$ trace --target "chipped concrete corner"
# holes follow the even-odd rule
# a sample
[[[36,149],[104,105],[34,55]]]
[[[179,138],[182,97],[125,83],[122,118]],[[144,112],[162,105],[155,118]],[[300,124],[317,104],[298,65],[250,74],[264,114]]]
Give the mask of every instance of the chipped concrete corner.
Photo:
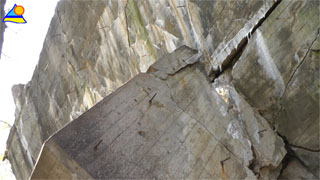
[[[319,179],[320,146],[319,141],[319,76],[320,43],[319,36],[319,1],[264,0],[214,1],[159,1],[153,4],[148,1],[90,2],[61,1],[49,30],[51,34],[62,33],[59,37],[47,37],[44,50],[32,81],[28,85],[15,87],[16,113],[17,119],[8,141],[9,157],[18,178],[44,179],[61,178],[76,179],[80,178],[99,179],[147,178],[178,179]],[[69,20],[68,6],[78,13],[77,9],[96,7],[97,11],[84,11],[89,23],[81,22],[85,29],[77,30],[69,27],[78,27],[78,22]],[[23,127],[34,127],[34,132],[28,132]],[[44,83],[45,76],[51,80]],[[64,61],[58,61],[60,54]]]

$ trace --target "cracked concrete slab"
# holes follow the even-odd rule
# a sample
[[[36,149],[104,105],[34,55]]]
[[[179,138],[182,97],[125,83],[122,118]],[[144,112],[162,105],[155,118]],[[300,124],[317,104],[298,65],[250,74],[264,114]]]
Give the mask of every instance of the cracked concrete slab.
[[[85,113],[52,136],[44,145],[42,152],[47,152],[52,146],[57,147],[52,152],[60,163],[74,164],[93,178],[147,178],[162,177],[178,179],[183,178],[211,178],[215,177],[231,179],[238,178],[257,178],[254,173],[249,167],[253,161],[259,161],[263,165],[277,166],[285,155],[284,144],[270,128],[268,124],[260,118],[256,123],[262,123],[260,128],[253,128],[251,124],[254,120],[247,123],[244,127],[237,129],[244,138],[240,139],[235,137],[229,132],[230,124],[240,121],[231,112],[227,112],[228,106],[213,88],[211,82],[207,77],[203,64],[199,63],[201,55],[196,50],[183,46],[160,60],[150,67],[149,73],[140,74]],[[43,178],[55,178],[59,175],[68,177],[72,174],[74,167],[65,166],[67,170],[61,171],[59,167],[54,165],[49,169],[43,166],[52,155],[46,153],[42,153],[32,175],[32,179]],[[253,137],[261,128],[267,128],[266,134],[270,131],[269,136],[260,136],[257,143]],[[250,107],[239,107],[243,113],[252,117],[242,117],[250,120],[254,115],[253,111],[248,112]],[[254,158],[251,145],[259,155]],[[65,154],[62,161],[59,156],[60,152]],[[175,72],[169,72],[165,70],[176,68]],[[181,60],[185,60],[191,63],[185,63]],[[237,103],[244,103],[244,99]],[[41,174],[46,171],[46,176]],[[162,72],[165,76],[159,76]],[[276,142],[277,137],[280,143]]]

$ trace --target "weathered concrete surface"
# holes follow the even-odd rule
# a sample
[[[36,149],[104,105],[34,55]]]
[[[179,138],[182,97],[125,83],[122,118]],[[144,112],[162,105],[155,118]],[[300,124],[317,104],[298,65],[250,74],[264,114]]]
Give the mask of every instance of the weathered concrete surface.
[[[253,162],[257,162],[254,166],[265,167],[278,167],[286,153],[282,139],[273,132],[265,119],[258,114],[231,88],[233,98],[235,102],[234,108],[238,110],[240,116],[228,110],[228,105],[216,92],[206,74],[203,64],[199,63],[201,55],[195,50],[183,46],[166,57],[162,58],[149,68],[148,73],[139,74],[82,115],[52,136],[45,144],[32,176],[32,179],[71,177],[76,165],[85,171],[92,177],[98,179],[131,178],[168,178],[173,179],[190,178],[194,179],[203,178],[210,179],[214,178],[231,179],[256,179],[255,171],[251,170]],[[58,163],[52,166],[47,164],[53,156]],[[67,164],[66,170],[61,168],[61,164]]]
[[[17,179],[24,179],[28,178],[39,154],[43,142],[55,132],[90,108],[102,99],[136,75],[141,72],[145,72],[157,59],[173,51],[178,47],[185,44],[202,51],[204,55],[202,60],[206,66],[206,71],[216,71],[218,67],[225,63],[225,58],[237,47],[239,42],[249,34],[252,29],[274,3],[272,0],[210,1],[180,1],[176,0],[124,1],[111,0],[107,1],[78,1],[60,0],[46,37],[39,61],[31,81],[25,85],[20,100],[21,104],[17,105],[16,121],[8,140],[9,159],[12,164]]]
[[[247,98],[249,103],[259,111],[274,127],[288,142],[297,155],[318,179],[319,177],[319,164],[320,150],[319,137],[320,133],[319,120],[319,87],[320,81],[319,62],[320,56],[319,52],[320,42],[319,32],[320,32],[320,13],[319,9],[320,5],[320,1],[294,1],[284,0],[280,4],[257,30],[248,44],[239,60],[234,66],[232,71],[233,81],[237,89]]]

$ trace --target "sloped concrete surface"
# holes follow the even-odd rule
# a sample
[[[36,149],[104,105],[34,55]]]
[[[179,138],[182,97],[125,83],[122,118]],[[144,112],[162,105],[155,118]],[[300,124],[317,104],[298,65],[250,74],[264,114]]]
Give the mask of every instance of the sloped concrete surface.
[[[244,123],[228,110],[228,106],[218,94],[207,77],[203,66],[199,61],[201,55],[194,50],[184,46],[159,60],[149,68],[149,73],[142,73],[135,77],[123,86],[51,137],[45,144],[32,176],[32,179],[45,178],[70,177],[75,167],[69,167],[63,172],[60,163],[74,163],[84,170],[92,177],[98,179],[121,178],[153,178],[157,177],[178,179],[183,178],[221,178],[234,179],[245,178],[250,179],[257,178],[249,167],[253,161],[258,161],[263,166],[278,166],[286,153],[282,139],[272,131],[266,120],[254,113],[250,106],[233,91],[233,95],[237,100],[239,110],[246,121]],[[51,161],[47,159],[54,155],[58,163],[49,169],[47,163]],[[264,129],[264,136],[257,133]],[[253,150],[259,155],[255,157]],[[49,153],[52,148],[56,149]],[[65,154],[69,158],[64,158]]]

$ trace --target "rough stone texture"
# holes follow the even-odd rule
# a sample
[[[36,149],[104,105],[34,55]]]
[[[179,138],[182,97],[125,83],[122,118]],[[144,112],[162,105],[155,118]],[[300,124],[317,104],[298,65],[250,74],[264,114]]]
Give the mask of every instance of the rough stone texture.
[[[319,166],[320,152],[319,137],[320,133],[319,120],[319,88],[320,82],[319,61],[320,57],[319,53],[320,41],[319,33],[320,31],[320,13],[319,9],[320,5],[320,1],[294,1],[284,0],[279,5],[266,20],[249,41],[248,45],[239,60],[233,68],[232,73],[234,83],[236,88],[247,98],[249,103],[255,107],[276,129],[282,136],[286,138],[291,147],[295,147],[296,155],[310,168],[317,178],[319,178]]]
[[[19,101],[22,105],[17,105],[16,120],[8,140],[9,159],[12,164],[15,175],[19,180],[28,178],[37,159],[42,144],[48,137],[84,112],[140,72],[144,72],[160,57],[171,52],[181,45],[186,45],[202,50],[204,55],[202,60],[206,66],[207,72],[215,70],[224,63],[224,59],[238,46],[238,42],[249,34],[252,29],[274,3],[272,0],[257,1],[253,0],[229,1],[181,1],[175,0],[131,1],[89,1],[83,0],[77,1],[61,0],[58,4],[44,43],[39,62],[30,82],[24,86],[23,95]]]
[[[146,1],[128,1],[126,12],[129,36],[128,40],[134,49],[144,49],[145,53],[138,56],[153,60],[144,64],[146,69],[150,65],[162,55],[172,51],[183,44],[202,51],[203,53],[207,72],[216,71],[224,64],[226,59],[239,45],[242,40],[249,36],[254,26],[258,24],[259,20],[263,18],[267,12],[275,2],[271,0],[256,0],[222,1],[218,0],[208,1],[185,0],[187,1],[169,0],[150,0]],[[143,41],[143,46],[138,42]],[[144,58],[140,59],[145,62]]]
[[[319,179],[311,173],[310,172],[307,168],[300,163],[297,159],[293,159],[293,161],[292,159],[284,170],[279,178],[280,179],[286,180],[297,179],[309,180],[312,179]]]
[[[14,87],[13,92],[17,104],[16,121],[8,140],[9,159],[17,179],[27,179],[36,163],[32,178],[122,178],[127,177],[145,178],[158,177],[162,178],[267,179],[302,177],[319,178],[319,58],[320,1],[270,1],[243,0],[239,1],[180,1],[176,0],[122,1],[73,1],[61,0],[52,20],[39,62],[32,79],[27,85]],[[181,45],[187,45],[197,50],[183,47],[168,55]],[[38,159],[42,144],[53,134],[43,147],[41,155]]]
[[[167,56],[162,58],[150,67],[147,74],[143,73],[138,75],[113,93],[108,96],[88,111],[59,131],[48,140],[43,147],[43,151],[32,175],[32,179],[71,177],[76,165],[81,167],[77,169],[85,170],[92,178],[99,179],[122,178],[153,178],[158,177],[174,179],[189,178],[196,179],[200,178],[247,179],[256,179],[254,172],[249,168],[254,161],[260,167],[272,166],[277,167],[281,162],[286,152],[283,141],[270,127],[266,120],[256,113],[236,91],[230,87],[231,96],[238,114],[232,111],[228,111],[228,104],[224,102],[213,87],[205,72],[203,64],[198,62],[201,56],[197,51],[184,46]],[[58,163],[51,165],[47,162],[54,163],[48,158],[54,158]],[[61,162],[67,169],[61,168]]]
[[[5,23],[0,23],[0,58],[1,60],[2,51],[2,47],[4,39],[3,37],[6,26]],[[2,22],[2,18],[3,19],[5,15],[5,11],[4,11],[6,0],[0,0],[0,18]]]

